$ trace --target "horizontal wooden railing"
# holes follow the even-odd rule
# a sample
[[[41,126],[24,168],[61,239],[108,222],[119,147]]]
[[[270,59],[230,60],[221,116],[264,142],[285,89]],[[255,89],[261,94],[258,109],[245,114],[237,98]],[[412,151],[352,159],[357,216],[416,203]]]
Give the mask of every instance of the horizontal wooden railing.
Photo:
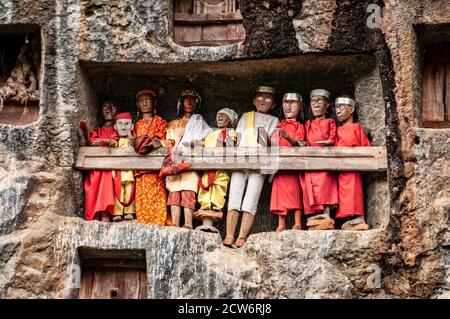
[[[296,147],[242,148],[238,147],[232,148],[183,148],[173,149],[177,160],[184,160],[191,163],[191,170],[213,170],[217,169],[236,170],[259,170],[263,172],[270,172],[278,170],[320,170],[381,172],[387,170],[387,162],[386,149],[382,147]],[[75,167],[81,170],[106,169],[125,170],[159,170],[163,162],[167,150],[162,148],[154,151],[147,155],[140,155],[135,153],[134,149],[129,148],[80,147]]]

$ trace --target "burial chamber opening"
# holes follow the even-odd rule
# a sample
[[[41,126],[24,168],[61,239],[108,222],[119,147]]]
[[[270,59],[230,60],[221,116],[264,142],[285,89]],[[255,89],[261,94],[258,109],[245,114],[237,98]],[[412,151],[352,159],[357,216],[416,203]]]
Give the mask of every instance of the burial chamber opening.
[[[78,247],[78,253],[81,271],[80,274],[80,287],[77,293],[79,299],[147,299],[147,273],[146,254],[145,250],[139,249],[97,249],[90,247]]]
[[[297,92],[303,96],[303,107],[300,117],[302,122],[309,118],[309,91],[316,88],[324,88],[331,92],[333,100],[337,95],[347,94],[354,96],[358,104],[356,113],[359,121],[363,124],[374,146],[385,146],[384,115],[384,104],[380,78],[374,57],[368,54],[348,55],[334,55],[309,54],[284,58],[200,63],[165,64],[103,63],[81,62],[82,78],[81,113],[90,116],[91,127],[101,122],[100,115],[100,104],[108,98],[117,101],[120,112],[130,111],[137,121],[137,109],[134,96],[140,89],[149,88],[158,91],[157,114],[169,121],[175,119],[177,101],[182,88],[193,88],[201,94],[203,99],[202,115],[211,127],[216,127],[215,119],[217,111],[225,107],[233,108],[241,117],[244,112],[253,111],[252,100],[257,85],[270,85],[276,89],[276,107],[271,114],[282,119],[283,115],[280,107],[283,94],[287,92]],[[387,226],[389,218],[387,175],[383,173],[364,173],[365,204],[368,223],[373,228],[382,228]],[[277,217],[268,213],[269,207],[271,184],[266,180],[259,203],[258,209],[252,233],[270,231],[276,229]],[[224,232],[226,221],[222,220],[218,229]],[[289,216],[287,221],[293,224],[293,217]]]
[[[37,121],[39,116],[40,90],[41,58],[41,45],[40,30],[38,26],[34,25],[8,25],[0,27],[0,124],[19,125],[24,125]]]

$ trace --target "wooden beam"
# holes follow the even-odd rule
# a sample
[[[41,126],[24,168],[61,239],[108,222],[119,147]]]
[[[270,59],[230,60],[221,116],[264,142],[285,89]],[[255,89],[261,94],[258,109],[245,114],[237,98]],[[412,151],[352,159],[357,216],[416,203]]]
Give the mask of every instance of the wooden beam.
[[[424,122],[423,123],[423,127],[426,128],[441,129],[445,129],[450,128],[450,121],[436,122],[426,121]]]
[[[241,170],[245,169],[254,170],[260,170],[264,172],[272,172],[278,170],[323,170],[346,171],[387,171],[387,163],[386,149],[382,147],[305,147],[279,148],[275,147],[265,148],[179,148],[174,151],[177,161],[185,160],[192,164],[191,169],[196,170],[210,170],[214,169]],[[159,170],[163,162],[166,153],[166,149],[159,149],[144,156],[135,153],[132,148],[80,147],[75,167],[81,170],[104,169],[133,170]]]
[[[190,41],[177,41],[177,45],[178,44],[182,46],[218,46],[229,45],[233,44],[238,43],[244,40],[245,39],[230,39],[228,40],[210,40]]]
[[[207,24],[213,24],[235,22],[242,22],[243,18],[240,12],[235,12],[219,14],[192,14],[180,12],[176,12],[174,16],[174,20],[176,24],[192,24],[196,25]]]
[[[146,269],[146,260],[126,259],[115,258],[113,259],[91,259],[83,260],[83,266],[95,266],[105,268],[132,268]]]

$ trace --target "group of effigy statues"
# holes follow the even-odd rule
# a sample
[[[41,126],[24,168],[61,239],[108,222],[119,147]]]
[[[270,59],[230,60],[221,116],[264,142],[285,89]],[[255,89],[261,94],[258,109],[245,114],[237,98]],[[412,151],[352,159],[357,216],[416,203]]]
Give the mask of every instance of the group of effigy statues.
[[[222,108],[216,115],[217,129],[212,129],[199,113],[202,105],[202,97],[195,90],[183,90],[178,100],[178,118],[169,123],[156,114],[157,93],[148,89],[136,93],[139,120],[133,124],[132,115],[128,112],[117,114],[117,104],[108,100],[102,104],[103,125],[89,132],[84,121],[81,126],[88,138],[88,144],[92,146],[115,147],[134,147],[137,153],[144,154],[162,147],[167,148],[168,152],[160,171],[125,171],[91,170],[85,179],[85,220],[115,221],[132,220],[143,223],[180,227],[180,214],[184,214],[184,228],[193,229],[193,217],[204,221],[198,229],[211,232],[219,232],[212,224],[222,218],[228,192],[229,194],[226,221],[226,235],[223,241],[224,246],[239,248],[243,246],[251,230],[266,175],[254,170],[230,171],[222,170],[200,172],[189,169],[190,163],[176,161],[171,150],[177,147],[264,147],[273,146],[286,147],[367,146],[371,145],[361,124],[354,122],[355,100],[349,96],[337,97],[334,102],[336,114],[340,127],[331,117],[331,94],[322,88],[310,91],[310,106],[313,117],[303,124],[298,120],[302,105],[302,96],[296,93],[286,93],[283,98],[282,107],[285,118],[281,121],[268,113],[275,107],[275,91],[272,87],[259,86],[253,98],[254,111],[244,113],[238,122],[238,114],[230,108]],[[278,171],[273,178],[269,212],[278,216],[277,233],[286,229],[286,216],[293,212],[295,222],[292,229],[301,230],[301,211],[305,215],[307,228],[311,230],[326,230],[335,228],[335,221],[330,215],[331,209],[336,208],[335,219],[342,221],[341,230],[365,230],[369,228],[364,217],[364,205],[361,173],[355,172],[307,171]],[[235,241],[235,232],[241,211],[242,218],[238,236]]]

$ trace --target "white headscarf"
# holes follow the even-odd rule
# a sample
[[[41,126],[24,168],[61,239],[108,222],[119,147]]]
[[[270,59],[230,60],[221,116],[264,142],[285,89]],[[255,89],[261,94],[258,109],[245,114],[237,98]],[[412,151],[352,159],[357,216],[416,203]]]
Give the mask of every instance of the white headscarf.
[[[229,117],[231,121],[231,125],[234,126],[235,126],[236,123],[238,118],[238,114],[233,110],[229,108],[224,108],[220,110],[219,110],[217,114],[217,117],[219,113],[223,113],[227,115]]]
[[[200,140],[204,138],[213,131],[200,114],[193,114],[186,125],[183,136],[178,145],[182,147],[185,142],[191,143],[192,140]]]

